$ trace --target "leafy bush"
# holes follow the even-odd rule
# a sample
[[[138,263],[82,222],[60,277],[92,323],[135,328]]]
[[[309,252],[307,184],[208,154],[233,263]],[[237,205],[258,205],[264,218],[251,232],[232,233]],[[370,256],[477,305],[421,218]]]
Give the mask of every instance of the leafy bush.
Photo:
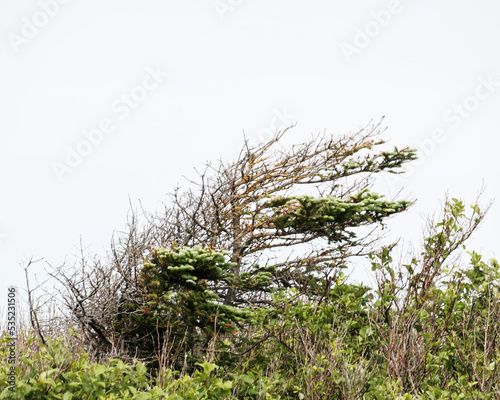
[[[88,354],[82,353],[75,353],[61,340],[54,340],[44,345],[34,338],[30,336],[25,353],[19,357],[19,362],[16,367],[16,393],[11,392],[8,387],[1,392],[0,399],[61,399],[65,400],[78,399],[161,399],[164,393],[160,388],[150,388],[144,364],[126,365],[121,360],[111,359],[105,364],[99,364],[88,361]],[[0,367],[0,387],[7,387],[8,365],[3,363]],[[4,344],[10,339],[3,339]]]
[[[55,340],[43,345],[36,339],[30,336],[25,354],[21,356],[16,367],[16,389],[13,393],[8,387],[8,372],[10,367],[5,361],[0,366],[0,399],[51,400],[91,399],[100,400],[146,400],[163,399],[167,400],[251,398],[279,399],[265,394],[271,385],[268,379],[257,377],[251,374],[232,374],[226,380],[213,374],[220,367],[206,361],[197,364],[197,370],[191,375],[183,374],[170,370],[165,370],[161,387],[149,376],[143,363],[126,364],[116,358],[102,364],[88,361],[88,353],[75,353],[61,340]],[[8,343],[11,339],[3,338],[2,345]],[[7,350],[3,346],[1,351]]]

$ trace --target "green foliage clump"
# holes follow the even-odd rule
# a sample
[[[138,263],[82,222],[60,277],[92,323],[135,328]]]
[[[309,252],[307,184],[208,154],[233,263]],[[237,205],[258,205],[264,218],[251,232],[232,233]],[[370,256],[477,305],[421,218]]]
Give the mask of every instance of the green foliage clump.
[[[211,400],[241,398],[265,398],[271,400],[280,399],[266,394],[267,390],[272,386],[268,379],[250,374],[231,374],[225,377],[216,376],[217,365],[204,361],[196,364],[196,370],[191,374],[182,375],[172,370],[163,371],[162,384],[157,383],[147,372],[145,365],[140,362],[127,364],[118,359],[109,359],[106,363],[89,362],[87,353],[76,353],[61,339],[51,340],[45,345],[31,336],[28,341],[25,354],[21,356],[16,367],[16,382],[15,391],[11,391],[8,385],[8,372],[10,367],[3,357],[0,363],[0,399],[45,400],[161,400],[187,400],[202,399]],[[2,339],[2,344],[6,344],[10,339]],[[4,346],[1,351],[5,352]]]
[[[277,228],[284,231],[291,231],[308,235],[320,236],[326,238],[330,243],[350,240],[355,237],[355,233],[346,229],[376,222],[381,222],[391,214],[398,213],[407,208],[410,202],[403,200],[395,202],[383,200],[381,195],[365,190],[347,199],[341,199],[330,196],[316,198],[309,196],[294,196],[274,198],[267,203],[268,207],[275,210],[275,214],[272,219]]]
[[[45,345],[41,343],[36,338],[30,337],[27,342],[26,354],[21,355],[15,369],[16,379],[15,392],[11,391],[7,384],[8,374],[10,366],[2,361],[0,365],[0,386],[1,390],[0,399],[66,400],[79,399],[99,400],[110,399],[144,400],[149,399],[163,399],[165,393],[160,387],[151,387],[147,374],[146,368],[143,363],[128,365],[117,359],[110,359],[107,363],[101,364],[94,362],[89,362],[87,353],[76,353],[60,339],[51,340]],[[2,340],[2,345],[11,340],[7,338]],[[37,351],[29,351],[33,348]]]
[[[226,261],[225,253],[197,246],[170,249],[155,248],[150,258],[146,261],[139,277],[140,298],[123,306],[131,317],[120,321],[115,327],[117,333],[133,348],[137,348],[141,354],[150,355],[154,353],[154,346],[160,346],[163,340],[168,340],[169,344],[179,353],[190,353],[191,365],[198,359],[194,350],[197,346],[203,350],[215,335],[233,335],[237,333],[241,324],[249,321],[252,315],[250,309],[238,308],[221,303],[218,295],[212,290],[215,286],[235,284],[229,269],[234,265]],[[159,344],[154,342],[156,338],[160,338]],[[242,282],[241,278],[237,281]]]

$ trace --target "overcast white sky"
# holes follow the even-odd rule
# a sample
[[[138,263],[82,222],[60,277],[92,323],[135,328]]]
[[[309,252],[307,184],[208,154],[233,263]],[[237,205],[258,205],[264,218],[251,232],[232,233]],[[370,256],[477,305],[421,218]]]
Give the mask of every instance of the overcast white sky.
[[[105,252],[114,230],[124,229],[130,199],[152,210],[183,176],[196,177],[193,168],[218,158],[233,159],[242,144],[243,132],[254,141],[262,140],[268,132],[293,122],[298,123],[290,135],[295,143],[320,132],[343,134],[385,115],[386,135],[392,145],[421,148],[421,159],[401,181],[380,181],[375,189],[390,196],[400,191],[419,201],[410,211],[389,221],[395,233],[418,239],[423,225],[423,213],[438,212],[446,192],[471,202],[484,181],[487,187],[483,201],[500,197],[497,183],[500,115],[500,53],[498,49],[500,4],[491,1],[443,0],[340,1],[254,0],[187,1],[77,0],[7,0],[0,4],[0,108],[2,112],[0,143],[0,264],[1,268],[0,305],[5,305],[8,285],[25,286],[21,262],[29,257],[42,258],[56,265],[78,250],[80,238],[95,252]],[[499,256],[497,229],[500,204],[495,204],[471,246],[489,257]]]

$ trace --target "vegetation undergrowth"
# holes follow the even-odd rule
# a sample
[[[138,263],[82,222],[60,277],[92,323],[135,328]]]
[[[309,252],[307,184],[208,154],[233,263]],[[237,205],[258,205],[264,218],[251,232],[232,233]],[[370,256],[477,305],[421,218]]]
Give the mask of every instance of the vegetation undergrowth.
[[[16,392],[9,391],[7,384],[9,365],[6,357],[8,337],[2,339],[0,374],[1,399],[323,399],[498,399],[500,394],[500,349],[498,345],[500,325],[500,268],[496,261],[484,262],[478,253],[470,252],[468,266],[450,266],[436,271],[414,270],[422,259],[414,259],[397,272],[391,264],[390,250],[384,249],[380,254],[372,255],[373,269],[380,274],[378,290],[347,283],[343,277],[322,297],[312,300],[304,298],[296,289],[283,290],[272,294],[272,306],[255,310],[252,324],[239,338],[223,339],[218,345],[203,352],[204,361],[194,363],[191,373],[161,367],[153,377],[143,363],[135,361],[127,364],[115,358],[100,363],[89,361],[89,355],[82,350],[76,351],[63,339],[49,339],[45,345],[31,333],[18,352],[16,368]],[[436,235],[430,242],[445,245]]]

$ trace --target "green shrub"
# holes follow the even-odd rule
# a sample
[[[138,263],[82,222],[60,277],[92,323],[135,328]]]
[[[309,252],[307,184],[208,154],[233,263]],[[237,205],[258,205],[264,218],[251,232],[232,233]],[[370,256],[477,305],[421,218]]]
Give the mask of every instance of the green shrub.
[[[280,399],[266,394],[271,386],[268,379],[249,374],[228,374],[225,379],[215,375],[219,366],[205,361],[197,364],[197,370],[191,375],[183,374],[170,370],[164,371],[162,388],[149,376],[143,363],[137,362],[132,365],[126,364],[117,359],[110,359],[105,363],[88,362],[88,354],[74,352],[62,339],[49,341],[45,346],[31,336],[24,354],[20,356],[16,371],[16,389],[13,393],[8,386],[8,373],[10,366],[2,359],[0,366],[0,399],[47,400],[70,400],[74,399],[97,400],[148,400],[161,399],[170,400],[247,398]],[[6,338],[1,341],[4,345],[11,340]]]
[[[1,392],[0,399],[57,399],[61,400],[84,399],[163,399],[164,392],[159,388],[151,388],[148,382],[145,366],[141,363],[130,365],[124,364],[121,360],[111,359],[106,364],[101,364],[88,361],[88,355],[84,353],[73,353],[71,348],[60,339],[49,341],[45,346],[36,339],[30,336],[25,354],[21,354],[16,369],[16,393],[11,392],[7,386],[8,370],[9,366],[5,363],[0,365],[0,387],[5,389]],[[2,343],[6,343],[9,339],[4,339]],[[34,348],[38,351],[29,351]]]

